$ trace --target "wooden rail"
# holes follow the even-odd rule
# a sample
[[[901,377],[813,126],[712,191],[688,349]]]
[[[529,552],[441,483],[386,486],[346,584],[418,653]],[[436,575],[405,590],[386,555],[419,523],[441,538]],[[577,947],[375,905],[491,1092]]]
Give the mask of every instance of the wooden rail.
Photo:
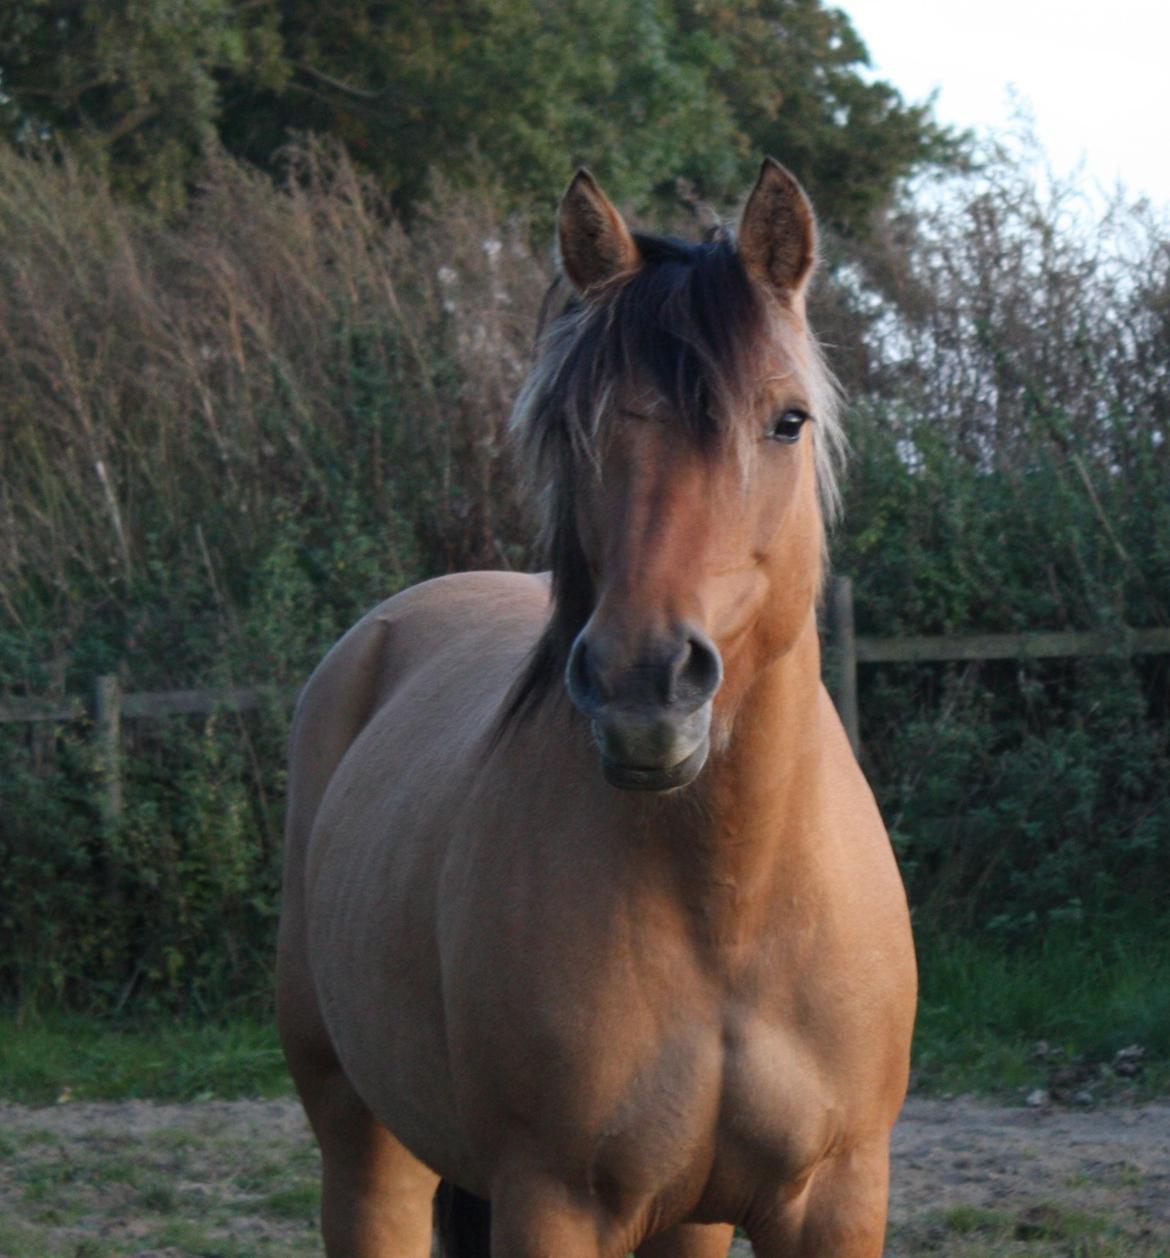
[[[1081,632],[1041,632],[894,638],[858,637],[855,632],[852,584],[848,577],[835,577],[828,598],[828,669],[831,689],[855,753],[860,750],[860,723],[856,674],[860,664],[1026,659],[1170,653],[1170,628],[1133,629]],[[123,720],[255,709],[272,702],[291,707],[300,689],[257,686],[218,689],[123,693],[117,676],[98,676],[88,701],[78,695],[52,699],[34,697],[0,700],[0,724],[91,720],[95,763],[101,784],[99,803],[103,819],[110,824],[120,816],[123,804],[121,730]]]
[[[857,638],[855,642],[857,662],[921,662],[1053,658],[1088,656],[1126,656],[1170,652],[1170,628],[1135,630],[1121,628],[1115,631],[1069,632],[1046,632],[895,638]]]
[[[112,674],[96,677],[89,701],[75,695],[59,699],[11,698],[0,702],[0,723],[59,723],[91,719],[95,771],[99,782],[98,806],[104,825],[114,825],[123,811],[122,728],[123,719],[160,718],[188,714],[210,714],[222,711],[245,711],[273,702],[290,707],[295,701],[300,689],[256,686],[219,689],[123,693],[119,679]]]
[[[117,678],[107,675],[96,679],[93,698],[89,704],[78,695],[53,700],[31,697],[0,700],[0,723],[23,723],[44,721],[60,723],[83,719],[94,715],[103,704],[116,702],[122,716],[127,718],[162,717],[185,714],[209,714],[220,711],[241,711],[256,708],[274,700],[290,706],[295,700],[300,688],[276,688],[259,686],[209,690],[188,690],[145,692],[122,694]]]
[[[952,635],[894,638],[859,637],[855,635],[852,587],[849,577],[835,577],[831,584],[828,602],[830,686],[855,753],[860,750],[860,725],[857,695],[857,665],[868,663],[911,663],[1109,656],[1124,658],[1138,654],[1170,654],[1170,628],[1134,629],[1122,627],[1113,630]]]

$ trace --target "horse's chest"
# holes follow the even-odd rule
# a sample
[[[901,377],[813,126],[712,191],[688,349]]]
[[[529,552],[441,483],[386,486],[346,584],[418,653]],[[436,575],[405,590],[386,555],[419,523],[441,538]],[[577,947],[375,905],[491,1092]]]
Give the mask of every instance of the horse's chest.
[[[832,1107],[826,1103],[824,1085],[795,1035],[766,1017],[736,1015],[734,1019],[714,1021],[698,1031],[681,1030],[660,1043],[614,1109],[593,1151],[593,1169],[601,1178],[669,1199],[673,1189],[693,1200],[740,1199],[746,1184],[797,1180],[821,1158],[832,1138]]]
[[[717,1143],[719,1151],[732,1162],[762,1166],[786,1179],[799,1177],[821,1157],[834,1136],[831,1091],[808,1044],[793,1028],[765,1015],[737,1013],[724,1028],[721,1097]]]

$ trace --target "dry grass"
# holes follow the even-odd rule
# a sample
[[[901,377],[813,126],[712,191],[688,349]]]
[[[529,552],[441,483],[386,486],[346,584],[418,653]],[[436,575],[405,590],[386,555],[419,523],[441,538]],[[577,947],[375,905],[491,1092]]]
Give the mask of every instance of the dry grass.
[[[48,654],[67,653],[87,620],[137,613],[141,585],[159,582],[158,567],[190,571],[217,601],[226,632],[242,598],[241,581],[264,551],[281,510],[336,524],[349,500],[380,516],[403,578],[451,566],[507,561],[515,506],[501,446],[509,404],[523,373],[544,272],[517,224],[499,225],[487,197],[445,196],[443,214],[418,223],[409,240],[374,185],[338,153],[314,144],[291,153],[283,188],[222,156],[211,160],[187,222],[165,225],[113,200],[103,182],[69,162],[29,161],[0,148],[0,487],[0,597],[15,624],[43,631],[45,601],[52,602],[56,627]]]

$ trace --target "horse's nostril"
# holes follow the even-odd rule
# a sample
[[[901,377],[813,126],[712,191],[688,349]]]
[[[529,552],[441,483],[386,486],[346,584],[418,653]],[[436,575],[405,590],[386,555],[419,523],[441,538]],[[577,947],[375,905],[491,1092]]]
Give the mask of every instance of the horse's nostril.
[[[672,711],[677,715],[688,715],[703,706],[714,695],[722,680],[722,662],[717,648],[702,632],[684,624],[674,633],[646,640],[634,651],[623,641],[582,631],[574,642],[566,665],[565,682],[569,698],[585,715],[594,716],[603,709],[616,708]]]
[[[697,707],[709,700],[719,688],[722,680],[722,661],[718,650],[706,635],[696,630],[692,630],[686,640],[680,667],[676,676],[674,688],[676,701],[692,704]]]
[[[566,687],[570,698],[574,704],[583,710],[587,710],[597,702],[597,687],[591,673],[588,649],[584,634],[580,634],[572,645],[566,669]]]

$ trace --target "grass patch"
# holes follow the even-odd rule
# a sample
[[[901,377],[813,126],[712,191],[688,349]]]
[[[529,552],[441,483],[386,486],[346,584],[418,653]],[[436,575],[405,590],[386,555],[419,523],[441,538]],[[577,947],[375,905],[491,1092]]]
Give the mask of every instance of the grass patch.
[[[964,1204],[950,1208],[942,1215],[941,1224],[948,1231],[958,1235],[1006,1235],[1011,1229],[1011,1216],[1003,1211],[997,1211]]]
[[[57,1016],[21,1023],[11,1016],[0,1016],[0,1098],[31,1104],[50,1104],[58,1101],[145,1099],[176,1101],[213,1098],[270,1097],[289,1093],[291,1086],[273,1025],[251,1019],[205,1024],[179,1023],[112,1025],[77,1016]]]
[[[309,1224],[315,1221],[320,1208],[320,1189],[318,1181],[306,1181],[270,1193],[261,1205],[264,1213],[280,1219],[292,1221],[302,1220]]]
[[[153,1214],[168,1215],[177,1212],[182,1202],[182,1195],[172,1182],[162,1176],[152,1175],[140,1187],[135,1197],[136,1212],[148,1212]]]
[[[924,1092],[988,1094],[1018,1099],[1024,1091],[1049,1086],[1053,1061],[1082,1064],[1095,1099],[1140,1099],[1170,1095],[1170,930],[1132,925],[1119,930],[1102,923],[1092,928],[1049,930],[1041,938],[1011,945],[993,940],[920,933],[921,996],[914,1050],[916,1088]],[[292,1089],[272,1023],[252,1017],[204,1024],[171,1022],[109,1024],[79,1016],[53,1015],[30,1021],[0,1014],[0,1098],[38,1105],[68,1100],[152,1099],[162,1101],[287,1095]],[[1146,1049],[1140,1075],[1132,1078],[1111,1077],[1106,1069],[1119,1049],[1135,1043]],[[1054,1052],[1049,1062],[1037,1061],[1033,1049],[1043,1039]]]
[[[147,1235],[151,1248],[148,1252],[162,1251],[168,1254],[201,1255],[211,1258],[257,1258],[261,1255],[271,1255],[275,1258],[301,1258],[317,1258],[321,1251],[317,1236],[307,1230],[304,1237],[254,1235],[240,1240],[224,1234],[221,1228],[186,1219],[175,1219],[159,1226]],[[118,1249],[119,1255],[139,1252],[137,1248]]]
[[[97,1238],[58,1240],[47,1234],[44,1227],[23,1222],[0,1219],[0,1255],[18,1255],[22,1258],[114,1258],[116,1252],[112,1246]]]
[[[945,1255],[949,1258],[1134,1258],[1166,1258],[1167,1250],[1156,1242],[1136,1237],[1112,1219],[1050,1203],[1042,1203],[1015,1210],[990,1209],[964,1204],[930,1214],[908,1225],[891,1229],[889,1251],[898,1258],[915,1258],[919,1255]]]
[[[11,1155],[0,1178],[0,1258],[123,1258],[144,1253],[204,1255],[208,1258],[308,1258],[321,1254],[317,1226],[320,1167],[311,1136],[301,1127],[226,1118],[223,1108],[194,1105],[182,1111],[187,1139],[179,1141],[175,1127],[156,1126],[147,1113],[129,1135],[119,1106],[83,1117],[68,1107],[55,1108],[48,1117],[61,1123],[57,1138],[47,1143],[35,1128],[26,1131],[18,1120],[10,1132]]]
[[[1083,1063],[1086,1085],[1100,1099],[1120,1097],[1139,1099],[1170,1093],[1170,933],[1156,927],[1113,929],[1103,923],[1093,928],[1051,930],[1035,940],[1009,945],[993,941],[929,934],[918,937],[921,995],[914,1049],[915,1085],[923,1091],[1011,1094],[1049,1085],[1049,1064],[1036,1060],[1035,1047],[1042,1040],[1063,1063]],[[1118,1051],[1133,1043],[1147,1051],[1139,1076],[1112,1078],[1106,1071]]]
[[[278,1159],[257,1158],[234,1174],[232,1178],[236,1188],[245,1194],[260,1195],[275,1193],[277,1189],[286,1185],[291,1171],[315,1171],[315,1163],[311,1161],[304,1165],[300,1160],[292,1163],[286,1154]]]

